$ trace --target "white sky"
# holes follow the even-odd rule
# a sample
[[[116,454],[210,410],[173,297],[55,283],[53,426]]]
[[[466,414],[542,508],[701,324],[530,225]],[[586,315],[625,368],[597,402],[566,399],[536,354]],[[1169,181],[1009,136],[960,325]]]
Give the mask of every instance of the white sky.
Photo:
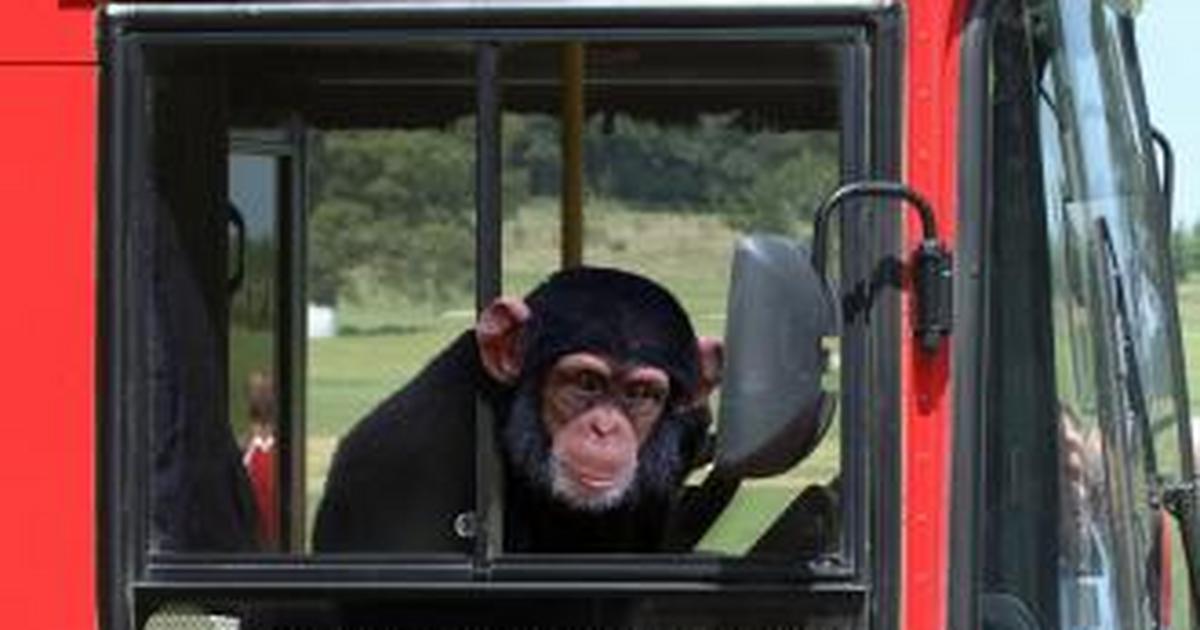
[[[1174,224],[1193,226],[1200,222],[1200,0],[1146,0],[1145,7],[1137,19],[1137,37],[1149,108],[1153,123],[1170,138],[1176,157],[1176,174],[1174,216]]]

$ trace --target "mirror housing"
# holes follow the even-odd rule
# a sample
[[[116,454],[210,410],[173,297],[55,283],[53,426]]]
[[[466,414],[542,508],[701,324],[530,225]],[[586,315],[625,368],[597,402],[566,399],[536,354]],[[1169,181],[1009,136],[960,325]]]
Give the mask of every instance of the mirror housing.
[[[722,386],[715,458],[715,474],[740,478],[769,476],[785,471],[813,450],[827,430],[836,399],[823,390],[822,383],[828,361],[822,340],[837,333],[837,307],[828,283],[812,264],[810,255],[800,244],[779,236],[755,235],[741,238],[735,248],[725,334],[725,366]]]

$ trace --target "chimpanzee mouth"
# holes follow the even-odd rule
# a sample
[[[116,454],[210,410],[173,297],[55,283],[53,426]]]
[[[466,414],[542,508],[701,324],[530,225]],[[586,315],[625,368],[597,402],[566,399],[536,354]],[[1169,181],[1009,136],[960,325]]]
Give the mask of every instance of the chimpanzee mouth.
[[[597,512],[608,510],[621,503],[634,479],[632,470],[619,472],[615,474],[605,474],[573,467],[557,457],[552,457],[550,461],[551,484],[554,496],[571,507],[588,511]]]
[[[605,490],[611,488],[616,485],[617,479],[612,476],[595,476],[580,472],[576,473],[575,477],[579,484],[597,490]]]

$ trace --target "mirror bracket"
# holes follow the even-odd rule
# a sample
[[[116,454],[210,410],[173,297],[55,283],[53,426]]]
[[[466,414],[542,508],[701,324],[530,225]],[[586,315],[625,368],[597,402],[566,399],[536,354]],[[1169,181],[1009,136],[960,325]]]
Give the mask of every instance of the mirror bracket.
[[[821,276],[825,277],[825,259],[827,255],[828,219],[832,212],[848,200],[861,197],[897,198],[907,202],[919,215],[922,227],[922,240],[914,255],[914,287],[916,292],[914,326],[914,333],[925,352],[936,352],[942,339],[950,334],[952,322],[952,256],[938,236],[936,220],[931,204],[913,189],[897,182],[885,181],[859,181],[844,185],[832,193],[817,210],[814,217],[812,264]]]
[[[1195,510],[1195,499],[1196,485],[1194,481],[1182,481],[1170,483],[1162,483],[1159,488],[1158,498],[1161,504],[1172,516],[1178,519],[1185,519]]]

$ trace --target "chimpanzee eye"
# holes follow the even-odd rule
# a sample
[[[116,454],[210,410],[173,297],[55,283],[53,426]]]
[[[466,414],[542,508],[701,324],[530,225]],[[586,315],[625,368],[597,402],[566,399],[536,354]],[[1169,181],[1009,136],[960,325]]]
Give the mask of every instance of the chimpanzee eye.
[[[592,395],[602,394],[607,388],[604,377],[592,370],[582,370],[576,375],[574,385],[579,389],[581,393]]]
[[[630,410],[640,414],[656,413],[664,405],[666,398],[666,390],[653,385],[642,383],[635,383],[626,389],[623,396]]]

